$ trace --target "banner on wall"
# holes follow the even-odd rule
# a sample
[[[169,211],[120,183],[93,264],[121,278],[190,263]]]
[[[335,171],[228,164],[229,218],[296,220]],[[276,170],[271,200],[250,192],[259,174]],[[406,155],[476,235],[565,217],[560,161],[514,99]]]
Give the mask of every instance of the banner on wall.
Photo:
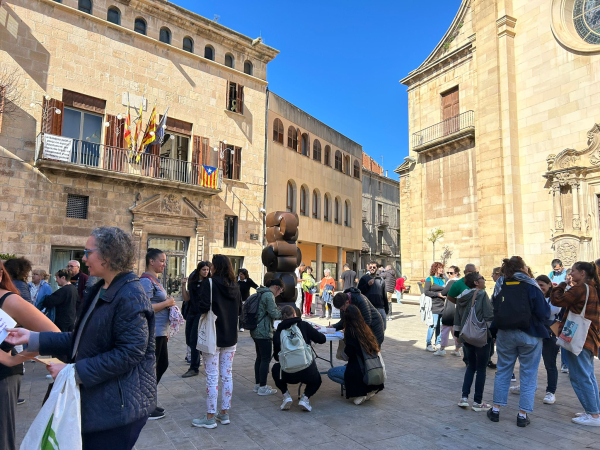
[[[73,139],[65,137],[47,134],[44,134],[44,140],[43,157],[46,159],[51,159],[60,161],[71,162],[71,155],[73,144]]]

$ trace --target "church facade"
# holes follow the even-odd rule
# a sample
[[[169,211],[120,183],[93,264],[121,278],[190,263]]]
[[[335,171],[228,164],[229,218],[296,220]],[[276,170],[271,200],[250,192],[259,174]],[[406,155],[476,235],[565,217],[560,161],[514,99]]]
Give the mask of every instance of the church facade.
[[[429,266],[446,252],[447,262],[462,267],[467,263],[475,263],[486,276],[507,256],[521,255],[536,274],[548,273],[552,258],[560,258],[567,266],[578,260],[591,260],[600,257],[599,227],[600,171],[600,92],[600,0],[464,0],[448,31],[426,60],[400,82],[408,87],[410,154],[396,170],[400,177],[401,245],[404,273],[413,283],[429,275]],[[444,231],[443,240],[436,243],[436,253],[432,254],[432,242],[427,238],[436,227]]]

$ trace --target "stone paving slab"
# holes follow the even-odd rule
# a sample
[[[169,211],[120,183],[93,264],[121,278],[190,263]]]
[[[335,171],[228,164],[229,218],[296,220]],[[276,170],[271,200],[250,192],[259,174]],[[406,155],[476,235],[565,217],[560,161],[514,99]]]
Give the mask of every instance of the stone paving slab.
[[[280,411],[281,393],[262,398],[252,392],[253,384],[254,343],[247,332],[241,333],[233,367],[234,395],[230,416],[233,423],[210,430],[191,427],[191,420],[205,413],[205,375],[201,367],[200,376],[182,379],[181,375],[187,370],[183,332],[169,341],[170,365],[159,386],[159,402],[168,412],[164,419],[148,422],[135,446],[137,450],[279,449],[284,448],[321,450],[388,449],[528,449],[600,449],[600,429],[575,425],[569,422],[574,413],[582,410],[566,374],[559,374],[556,405],[546,405],[541,402],[545,394],[546,374],[542,363],[539,371],[535,405],[530,427],[517,428],[518,395],[509,395],[508,407],[501,409],[501,422],[492,424],[484,414],[457,408],[464,372],[463,360],[454,356],[436,357],[425,351],[426,326],[420,321],[418,305],[394,306],[394,320],[389,322],[382,350],[388,375],[385,389],[369,402],[357,407],[340,395],[340,388],[324,375],[321,390],[312,398],[313,412],[302,412],[296,405],[289,411]],[[17,436],[20,441],[39,410],[47,385],[45,368],[41,364],[27,363],[20,396],[28,401],[18,408]],[[491,404],[494,372],[488,369],[484,400]],[[319,355],[329,357],[328,344],[315,347]],[[327,370],[326,362],[318,360],[320,370]],[[316,318],[318,324],[327,322]],[[518,378],[518,363],[515,371]]]

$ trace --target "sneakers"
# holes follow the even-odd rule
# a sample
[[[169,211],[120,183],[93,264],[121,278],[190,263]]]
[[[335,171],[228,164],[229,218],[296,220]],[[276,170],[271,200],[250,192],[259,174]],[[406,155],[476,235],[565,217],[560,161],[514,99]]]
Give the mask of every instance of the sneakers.
[[[201,428],[205,428],[212,429],[217,427],[216,419],[215,418],[216,416],[210,419],[207,418],[207,414],[201,419],[193,419],[192,422],[192,426]]]
[[[519,395],[520,393],[520,385],[516,385],[509,388],[509,392],[513,394]]]
[[[217,413],[214,418],[218,421],[223,425],[231,424],[228,413],[223,414]]]
[[[163,413],[165,412],[165,409],[161,407],[158,406],[154,409],[160,412],[164,412]]]
[[[432,352],[436,352],[436,348],[430,344],[426,347],[426,349],[427,351]]]
[[[367,397],[366,396],[363,396],[359,397],[355,397],[353,401],[355,405],[359,405],[365,402]]]
[[[371,392],[367,393],[366,400],[367,401],[368,401],[376,395],[377,391],[369,391]]]
[[[257,392],[259,396],[265,396],[272,395],[278,392],[277,391],[277,390],[267,385],[265,386],[259,387],[258,391]]]
[[[516,382],[517,380],[515,374],[513,373],[511,378],[511,382]]]
[[[283,401],[280,407],[281,410],[288,410],[291,408],[293,401],[289,393],[289,392],[286,391],[283,395]]]
[[[187,372],[182,375],[182,378],[187,378],[200,375],[199,374],[199,371],[193,369],[189,369]]]
[[[568,374],[569,372],[569,370],[567,366],[563,364],[560,369],[561,373],[565,373]]]
[[[468,399],[463,397],[463,399],[462,397],[458,403],[458,406],[462,408],[468,408],[469,405],[468,400]]]
[[[489,410],[491,407],[491,405],[481,402],[480,404],[476,403],[473,403],[472,408],[473,411],[479,412]]]
[[[497,367],[497,365],[491,361],[489,361],[487,365],[488,368],[492,369],[496,369]]]
[[[463,356],[460,350],[460,349],[458,350],[454,350],[450,352],[450,354],[457,357],[461,357]]]
[[[259,384],[255,384],[253,390],[253,392],[258,393],[258,391],[260,387],[260,385]]]
[[[312,409],[311,405],[310,404],[309,398],[304,395],[303,395],[301,399],[298,404],[304,411],[310,412]]]
[[[161,419],[165,417],[165,413],[164,410],[162,411],[155,409],[150,415],[148,419],[149,420],[156,420]]]
[[[17,405],[21,405],[25,403],[27,401],[24,399],[19,398],[17,401]]]
[[[554,404],[556,400],[555,395],[555,394],[548,392],[547,392],[545,397],[544,398],[543,403],[546,404]]]
[[[520,427],[525,427],[529,425],[530,424],[530,420],[528,414],[526,417],[522,417],[518,412],[517,419],[517,426]]]
[[[244,328],[240,328],[239,331],[239,332],[243,332],[246,330]]]
[[[588,414],[585,414],[585,415],[578,417],[573,418],[572,421],[573,422],[580,425],[591,426],[596,426],[596,427],[600,426],[600,417],[596,418],[595,418]]]
[[[487,417],[493,422],[499,422],[499,411],[494,411],[493,408],[490,408],[487,412]]]
[[[435,356],[445,356],[446,354],[446,350],[441,348],[437,350],[432,354]]]

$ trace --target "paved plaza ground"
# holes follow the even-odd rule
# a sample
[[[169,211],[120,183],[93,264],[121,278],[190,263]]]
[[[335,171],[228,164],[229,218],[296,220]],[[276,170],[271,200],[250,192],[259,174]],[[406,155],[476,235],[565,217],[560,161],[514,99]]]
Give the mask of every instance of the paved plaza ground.
[[[531,415],[531,425],[525,429],[516,427],[518,396],[509,395],[509,407],[501,409],[500,423],[489,422],[484,411],[479,413],[457,407],[464,373],[464,365],[460,358],[451,356],[437,357],[425,351],[426,326],[420,321],[418,305],[394,305],[394,320],[389,322],[382,350],[387,369],[388,379],[384,390],[369,402],[357,407],[340,395],[340,388],[324,375],[322,387],[312,400],[313,412],[303,412],[295,406],[289,411],[280,411],[281,393],[262,398],[252,392],[253,384],[254,346],[248,332],[241,333],[234,362],[234,397],[230,415],[232,424],[210,430],[191,427],[191,420],[206,413],[204,368],[198,377],[182,379],[180,375],[186,372],[184,335],[180,333],[169,342],[170,365],[159,386],[159,403],[168,411],[164,420],[148,421],[136,445],[137,450],[250,449],[296,449],[303,448],[335,450],[372,449],[487,449],[600,449],[600,428],[584,427],[570,423],[574,413],[582,410],[566,374],[559,374],[556,405],[544,405],[546,375],[542,364],[540,368],[535,410]],[[47,386],[45,369],[41,364],[27,363],[20,396],[28,401],[18,408],[18,439],[22,439],[38,411]],[[489,403],[492,399],[494,371],[488,368],[484,400]],[[329,344],[315,347],[320,355],[328,355]],[[327,363],[318,361],[322,370],[327,369]]]

